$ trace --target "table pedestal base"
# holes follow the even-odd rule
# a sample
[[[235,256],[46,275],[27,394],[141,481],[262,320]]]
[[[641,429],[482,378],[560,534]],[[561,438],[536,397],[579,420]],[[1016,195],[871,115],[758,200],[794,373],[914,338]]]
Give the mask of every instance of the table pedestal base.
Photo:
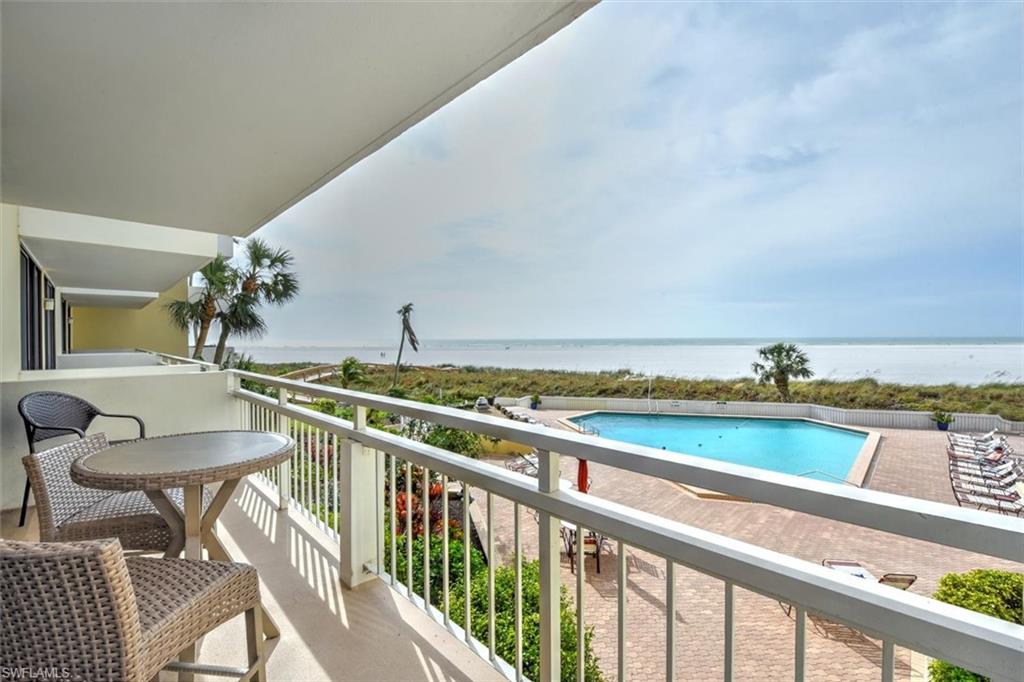
[[[185,559],[202,559],[202,549],[206,548],[208,559],[216,561],[234,561],[213,530],[217,519],[230,500],[241,479],[231,479],[223,482],[204,514],[202,509],[203,485],[184,486],[184,514],[173,502],[164,490],[146,490],[147,495],[171,529],[172,541],[165,553],[165,558],[179,557],[184,549]],[[265,608],[261,606],[262,628],[266,640],[276,640],[280,635],[280,629]],[[189,654],[187,649],[182,659]],[[190,660],[194,661],[194,650]]]

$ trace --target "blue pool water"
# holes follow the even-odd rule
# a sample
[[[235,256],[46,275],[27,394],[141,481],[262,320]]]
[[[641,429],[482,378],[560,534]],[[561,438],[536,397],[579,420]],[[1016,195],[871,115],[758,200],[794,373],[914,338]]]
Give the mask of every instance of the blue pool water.
[[[785,473],[834,482],[845,479],[866,440],[866,434],[800,420],[633,414],[599,412],[570,419],[575,423],[606,438]]]

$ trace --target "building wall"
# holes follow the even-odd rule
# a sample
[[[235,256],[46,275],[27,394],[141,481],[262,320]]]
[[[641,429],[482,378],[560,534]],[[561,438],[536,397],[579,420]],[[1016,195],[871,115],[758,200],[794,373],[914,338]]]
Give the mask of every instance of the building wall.
[[[168,301],[187,298],[187,280],[182,280],[160,296],[157,300],[138,310],[111,308],[72,307],[72,351],[139,348],[183,356],[188,352],[188,333],[175,328],[165,308]]]
[[[19,508],[25,479],[21,458],[28,452],[25,430],[17,409],[18,402],[26,394],[36,391],[61,391],[80,396],[109,413],[137,415],[145,421],[147,437],[176,433],[239,428],[239,405],[229,393],[232,378],[225,372],[199,372],[192,366],[168,367],[156,367],[27,372],[17,381],[0,383],[0,509]],[[88,433],[106,432],[110,439],[136,438],[139,430],[132,420],[101,418],[94,422]]]

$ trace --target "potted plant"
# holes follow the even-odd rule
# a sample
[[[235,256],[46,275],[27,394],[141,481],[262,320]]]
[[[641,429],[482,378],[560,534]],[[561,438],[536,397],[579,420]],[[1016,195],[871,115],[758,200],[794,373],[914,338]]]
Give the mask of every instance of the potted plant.
[[[538,409],[538,408],[542,401],[538,394],[531,395],[530,404],[530,408],[534,410]]]
[[[939,431],[947,431],[950,425],[955,421],[955,417],[951,414],[940,410],[935,410],[931,416],[931,419],[936,425]]]

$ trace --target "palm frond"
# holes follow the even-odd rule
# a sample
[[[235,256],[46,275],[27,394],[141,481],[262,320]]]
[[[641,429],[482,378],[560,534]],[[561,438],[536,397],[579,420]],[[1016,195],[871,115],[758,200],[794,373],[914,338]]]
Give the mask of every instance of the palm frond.
[[[187,300],[175,300],[166,304],[164,308],[168,311],[172,324],[177,328],[186,332],[190,331],[195,324],[200,321],[203,309],[202,301],[191,302]]]
[[[295,274],[290,272],[276,272],[269,281],[259,288],[265,302],[275,305],[282,305],[292,299],[299,293],[300,287],[299,282]]]

